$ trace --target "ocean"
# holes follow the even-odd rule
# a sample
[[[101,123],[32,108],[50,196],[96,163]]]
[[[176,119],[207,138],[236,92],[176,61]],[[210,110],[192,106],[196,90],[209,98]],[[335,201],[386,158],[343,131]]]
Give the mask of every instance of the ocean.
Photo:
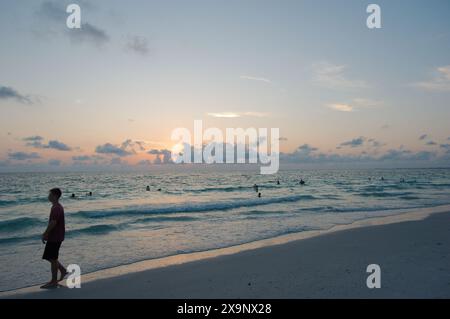
[[[50,208],[47,198],[48,190],[59,186],[63,192],[61,202],[65,208],[66,228],[66,239],[61,248],[60,261],[65,265],[78,263],[83,273],[148,259],[231,246],[290,233],[329,228],[339,224],[348,224],[357,220],[402,213],[405,209],[436,206],[450,204],[450,169],[329,169],[313,170],[285,169],[274,175],[260,175],[252,171],[204,171],[174,172],[169,170],[153,172],[27,173],[0,173],[0,292],[42,283],[50,279],[49,263],[41,259],[44,246],[39,238],[46,226]],[[261,197],[254,191],[253,184],[258,184]],[[298,184],[301,178],[305,180],[305,185]]]

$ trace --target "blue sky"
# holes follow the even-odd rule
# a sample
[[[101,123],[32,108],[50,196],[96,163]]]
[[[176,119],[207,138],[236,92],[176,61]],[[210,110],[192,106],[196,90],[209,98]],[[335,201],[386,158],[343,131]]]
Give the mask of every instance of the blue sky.
[[[281,150],[289,162],[367,162],[386,165],[395,158],[396,165],[449,165],[450,111],[450,1],[375,1],[381,7],[382,29],[371,30],[366,27],[368,1],[59,1],[18,1],[0,0],[0,37],[3,42],[0,48],[0,170],[19,169],[26,167],[68,168],[81,164],[107,166],[112,162],[124,166],[155,160],[155,152],[171,148],[170,132],[177,127],[191,127],[195,119],[202,119],[207,127],[278,127],[282,136]],[[64,8],[70,3],[78,3],[82,11],[82,30],[77,32],[66,28]],[[39,136],[39,144],[29,142],[29,138]]]

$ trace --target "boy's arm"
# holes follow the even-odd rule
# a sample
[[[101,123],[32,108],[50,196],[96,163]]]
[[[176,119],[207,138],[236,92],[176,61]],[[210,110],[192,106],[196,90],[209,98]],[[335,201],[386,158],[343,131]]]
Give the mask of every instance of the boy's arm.
[[[42,236],[42,240],[45,244],[46,239],[47,240],[49,232],[56,226],[57,222],[56,220],[50,220],[46,230],[45,231]]]

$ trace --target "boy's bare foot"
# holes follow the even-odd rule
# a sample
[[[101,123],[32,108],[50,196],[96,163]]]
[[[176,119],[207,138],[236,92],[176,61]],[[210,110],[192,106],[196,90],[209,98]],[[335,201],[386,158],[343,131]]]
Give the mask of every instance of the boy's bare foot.
[[[56,282],[49,282],[40,287],[42,289],[51,289],[56,288],[58,287],[58,283]]]
[[[61,272],[61,275],[58,281],[59,282],[63,280],[68,273],[67,270],[64,270],[64,272]]]

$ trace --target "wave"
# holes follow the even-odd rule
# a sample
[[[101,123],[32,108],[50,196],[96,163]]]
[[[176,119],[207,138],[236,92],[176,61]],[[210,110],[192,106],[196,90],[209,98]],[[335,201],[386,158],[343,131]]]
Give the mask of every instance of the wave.
[[[21,218],[17,218],[8,220],[0,221],[0,232],[11,232],[21,230],[32,227],[37,226],[41,226],[47,223],[39,219],[30,217],[19,217]]]
[[[94,225],[79,229],[71,230],[66,232],[66,237],[71,238],[83,235],[100,235],[109,233],[114,231],[119,230],[126,224],[120,225],[113,225],[101,224],[99,225]],[[0,245],[5,244],[17,243],[27,241],[33,241],[40,242],[42,233],[34,233],[34,234],[23,236],[8,237],[4,238],[0,238]]]
[[[209,192],[226,192],[241,191],[250,190],[248,191],[253,191],[253,186],[226,186],[222,187],[211,187],[207,188],[197,189],[185,190],[188,192],[200,193]],[[258,184],[258,188],[261,189],[269,189],[280,188],[280,186],[278,185],[264,184]]]
[[[81,211],[70,214],[77,216],[87,218],[100,218],[120,216],[135,215],[169,214],[174,213],[180,213],[201,212],[227,210],[245,207],[249,207],[287,202],[294,202],[302,200],[313,200],[318,198],[311,195],[293,195],[289,196],[270,198],[259,198],[244,200],[233,200],[218,202],[207,203],[203,202],[190,204],[186,203],[177,205],[166,206],[138,207],[134,208],[110,210],[92,211]]]
[[[365,197],[378,197],[382,198],[389,197],[400,197],[409,196],[414,194],[416,193],[410,192],[394,192],[396,193],[390,192],[359,192],[361,193],[357,193],[357,195]]]
[[[157,222],[169,222],[174,221],[172,222],[181,221],[193,221],[198,220],[198,218],[187,216],[176,216],[172,217],[168,216],[162,216],[160,217],[149,217],[135,220],[134,222],[133,220],[133,224],[138,223]]]
[[[122,229],[122,225],[115,225],[101,224],[99,225],[95,225],[67,232],[67,237],[75,237],[81,235],[98,235],[105,234],[118,230]]]

